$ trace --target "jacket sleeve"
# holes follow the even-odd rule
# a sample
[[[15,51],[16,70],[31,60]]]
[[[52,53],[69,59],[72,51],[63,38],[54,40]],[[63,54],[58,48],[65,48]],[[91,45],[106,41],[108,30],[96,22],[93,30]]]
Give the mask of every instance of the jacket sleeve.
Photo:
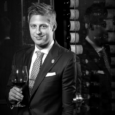
[[[62,100],[63,106],[63,110],[62,115],[73,115],[74,110],[74,106],[73,99],[75,96],[76,87],[75,82],[76,72],[77,70],[76,65],[79,64],[79,60],[78,56],[76,59],[73,55],[73,58],[70,59],[66,65],[66,66],[63,73],[62,80],[62,98],[63,96]]]

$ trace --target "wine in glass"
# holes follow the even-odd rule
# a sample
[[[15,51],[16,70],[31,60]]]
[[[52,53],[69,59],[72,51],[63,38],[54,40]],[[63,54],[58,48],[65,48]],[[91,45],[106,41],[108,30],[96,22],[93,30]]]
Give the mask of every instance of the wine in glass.
[[[12,85],[22,89],[22,95],[23,93],[24,86],[25,88],[27,86],[28,78],[27,66],[17,65],[13,65],[12,68],[12,77],[11,82],[14,84]],[[21,103],[23,100],[22,101],[18,101],[16,104],[16,105],[13,106],[15,107],[22,107],[26,106],[21,104]]]

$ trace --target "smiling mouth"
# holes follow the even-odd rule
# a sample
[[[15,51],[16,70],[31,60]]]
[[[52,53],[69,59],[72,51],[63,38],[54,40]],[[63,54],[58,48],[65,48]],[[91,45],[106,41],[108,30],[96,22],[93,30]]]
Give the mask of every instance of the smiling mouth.
[[[38,36],[40,37],[34,37],[38,40],[41,40],[43,36]]]
[[[40,39],[44,37],[46,35],[41,35],[43,36],[35,36],[36,39]]]

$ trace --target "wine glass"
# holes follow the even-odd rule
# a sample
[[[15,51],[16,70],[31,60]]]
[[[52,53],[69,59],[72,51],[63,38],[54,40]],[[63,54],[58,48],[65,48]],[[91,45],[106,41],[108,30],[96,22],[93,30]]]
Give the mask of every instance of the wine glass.
[[[13,65],[12,68],[12,77],[11,82],[14,84],[12,85],[22,89],[22,93],[23,95],[23,90],[26,85],[27,87],[28,77],[27,66],[17,65]],[[13,106],[15,107],[22,107],[26,106],[20,103],[23,101],[19,101],[16,103],[17,104]]]

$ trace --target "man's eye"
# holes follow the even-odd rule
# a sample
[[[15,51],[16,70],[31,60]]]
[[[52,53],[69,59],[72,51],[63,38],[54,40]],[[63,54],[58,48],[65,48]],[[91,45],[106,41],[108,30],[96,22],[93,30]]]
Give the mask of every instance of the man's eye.
[[[47,28],[47,26],[45,25],[41,25],[41,28]]]
[[[31,28],[36,28],[36,25],[31,25]]]

